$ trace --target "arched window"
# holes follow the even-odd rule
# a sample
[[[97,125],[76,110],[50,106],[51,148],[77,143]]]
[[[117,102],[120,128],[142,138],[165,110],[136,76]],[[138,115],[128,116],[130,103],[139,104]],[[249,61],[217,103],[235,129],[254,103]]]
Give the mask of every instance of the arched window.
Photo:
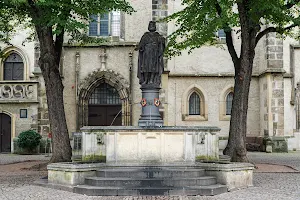
[[[183,94],[182,99],[182,110],[181,108],[182,116],[182,121],[206,121],[208,120],[207,109],[207,105],[205,104],[207,97],[207,96],[204,90],[199,86],[195,84],[193,84],[187,88]]]
[[[226,97],[226,115],[231,115],[232,104],[233,98],[233,92],[230,92]]]
[[[200,99],[199,95],[195,92],[193,92],[190,97],[189,100],[189,115],[200,115]]]
[[[102,84],[96,88],[95,89],[91,96],[89,100],[89,104],[98,105],[121,105],[122,103],[119,95],[116,89],[108,84],[106,83],[104,83]]]
[[[12,53],[5,59],[4,63],[3,74],[3,79],[6,80],[23,80],[24,76],[24,64],[22,58],[16,53]]]

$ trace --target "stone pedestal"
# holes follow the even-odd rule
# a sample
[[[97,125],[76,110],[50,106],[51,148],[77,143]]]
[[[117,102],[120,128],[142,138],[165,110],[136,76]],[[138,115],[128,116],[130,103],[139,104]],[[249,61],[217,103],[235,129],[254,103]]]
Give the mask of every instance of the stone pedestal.
[[[160,88],[158,87],[154,87],[148,86],[147,88],[147,85],[141,87],[142,93],[142,102],[141,100],[142,108],[142,112],[141,117],[138,122],[139,127],[162,127],[163,125],[163,121],[161,118],[159,111],[160,100],[159,99],[159,92]]]
[[[219,153],[218,134],[220,129],[216,127],[203,127],[197,126],[191,127],[185,126],[155,127],[151,128],[127,126],[125,127],[120,126],[92,127],[82,127],[82,161],[97,161],[101,158],[105,158],[106,163],[163,163],[186,162],[193,162],[197,159],[208,160],[219,160]]]

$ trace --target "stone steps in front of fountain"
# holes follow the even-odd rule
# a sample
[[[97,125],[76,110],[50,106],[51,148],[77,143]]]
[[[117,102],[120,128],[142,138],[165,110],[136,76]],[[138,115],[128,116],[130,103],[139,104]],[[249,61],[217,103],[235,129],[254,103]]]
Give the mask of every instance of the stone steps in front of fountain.
[[[103,187],[87,185],[82,185],[74,187],[74,193],[84,194],[90,196],[129,196],[152,195],[162,195],[166,196],[181,195],[194,196],[198,195],[203,196],[212,196],[227,192],[227,187],[223,185],[217,184],[206,186],[197,186],[175,187],[136,187],[132,188],[116,187]]]
[[[160,186],[165,187],[183,187],[188,185],[199,186],[203,186],[212,185],[217,183],[215,177],[207,176],[203,176],[205,177],[187,178],[134,178],[113,178],[93,177],[89,177],[85,179],[85,184],[88,185],[104,187],[109,186],[109,187],[113,186],[118,187],[156,187]]]
[[[109,167],[97,170],[96,177],[89,177],[85,178],[85,185],[79,185],[74,187],[74,192],[91,196],[126,196],[149,195],[216,195],[222,193],[227,192],[227,188],[225,185],[217,184],[216,178],[211,176],[205,176],[205,170],[195,167],[177,167],[173,166],[165,167],[154,166],[148,167],[147,166],[141,167]]]
[[[98,177],[125,177],[132,178],[130,177],[141,178],[163,178],[180,177],[184,178],[191,177],[200,177],[205,175],[205,171],[204,169],[194,168],[178,168],[174,169],[168,168],[144,168],[138,167],[140,168],[122,168],[105,169],[97,170],[97,172],[96,173]]]

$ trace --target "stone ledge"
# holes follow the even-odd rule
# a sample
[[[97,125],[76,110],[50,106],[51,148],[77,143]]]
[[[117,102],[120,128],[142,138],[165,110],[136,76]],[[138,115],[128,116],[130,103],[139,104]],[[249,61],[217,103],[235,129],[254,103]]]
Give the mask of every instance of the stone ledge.
[[[3,104],[17,104],[24,103],[33,104],[37,104],[40,102],[33,100],[34,101],[28,100],[15,100],[9,99],[11,100],[7,99],[9,100],[0,100],[0,103]]]
[[[184,132],[193,131],[206,131],[211,132],[220,131],[221,129],[217,127],[211,126],[173,126],[153,127],[147,127],[129,126],[85,126],[81,128],[81,132],[82,131],[92,132],[101,130],[105,131],[116,132],[138,131],[145,131],[145,130],[154,132],[163,131],[186,131]]]
[[[253,186],[253,175],[254,165],[253,165],[249,163],[237,163],[221,164],[213,163],[215,164],[201,163],[200,166],[205,169],[206,175],[213,176],[217,177],[217,182],[225,185],[228,187],[228,191],[237,190],[235,189],[245,188]]]
[[[276,73],[285,74],[286,72],[284,69],[280,68],[269,68],[265,70],[260,73],[259,76],[260,77],[266,74],[271,73]]]
[[[75,48],[79,47],[84,48],[90,48],[94,47],[98,48],[107,47],[116,47],[114,46],[122,47],[126,47],[137,46],[138,44],[138,42],[134,42],[118,41],[112,42],[114,41],[110,42],[94,43],[93,43],[82,45],[80,43],[76,43],[72,44],[64,43],[64,45],[62,46],[69,48]]]
[[[50,164],[47,166],[47,170],[61,171],[62,170],[70,172],[83,171],[91,171],[96,170],[100,168],[105,166],[107,164],[103,163],[82,163],[84,164],[74,162],[71,162],[67,163],[54,163]]]
[[[50,184],[63,185],[66,187],[82,184],[84,184],[85,177],[95,176],[96,170],[102,167],[122,168],[131,167],[160,167],[189,168],[197,168],[205,170],[206,175],[211,176],[215,176],[218,183],[223,184],[227,186],[229,191],[231,190],[253,186],[253,175],[254,165],[247,163],[228,163],[224,164],[220,163],[200,163],[186,162],[188,163],[180,162],[176,163],[152,164],[130,163],[132,164],[124,163],[110,163],[106,164],[102,163],[82,164],[74,163],[56,163],[48,165],[48,179]]]
[[[223,162],[225,163],[198,163],[195,165],[206,170],[213,171],[230,171],[247,170],[254,170],[254,165],[250,163],[230,163],[232,162],[227,163]]]

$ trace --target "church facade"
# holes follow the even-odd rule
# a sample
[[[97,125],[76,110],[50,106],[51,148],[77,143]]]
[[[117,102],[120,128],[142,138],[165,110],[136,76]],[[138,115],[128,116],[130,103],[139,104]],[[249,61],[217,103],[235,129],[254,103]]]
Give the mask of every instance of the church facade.
[[[92,37],[103,37],[109,41],[101,44],[89,44],[84,46],[66,43],[63,49],[60,70],[64,86],[64,98],[66,115],[70,136],[84,126],[137,126],[141,112],[141,92],[139,82],[137,77],[138,53],[135,49],[141,37],[147,30],[149,21],[156,20],[181,9],[181,0],[145,0],[141,1],[129,0],[131,4],[137,12],[130,15],[118,12],[113,12],[98,16],[91,16],[96,20],[89,24],[88,35]],[[160,94],[160,111],[165,126],[216,126],[221,128],[219,145],[221,149],[225,148],[228,137],[234,82],[234,67],[224,41],[224,34],[221,30],[216,33],[216,37],[223,48],[211,46],[204,46],[190,54],[183,51],[182,55],[165,61],[165,68],[163,73]],[[248,124],[247,136],[250,143],[264,145],[263,139],[268,138],[272,143],[275,151],[290,149],[300,149],[300,136],[298,132],[300,125],[300,83],[300,47],[299,42],[288,38],[284,40],[273,34],[269,34],[261,40],[256,49],[256,54],[249,97]],[[0,124],[2,132],[0,140],[0,152],[8,152],[13,151],[13,140],[21,132],[33,128],[45,137],[50,132],[47,103],[42,75],[38,65],[39,51],[38,42],[22,43],[26,36],[26,29],[13,39],[10,46],[2,46],[4,56],[1,60],[0,81]],[[158,30],[162,35],[166,36],[175,30],[175,23],[165,24],[160,22],[157,26]],[[235,47],[239,48],[240,42],[236,34],[234,38]]]

